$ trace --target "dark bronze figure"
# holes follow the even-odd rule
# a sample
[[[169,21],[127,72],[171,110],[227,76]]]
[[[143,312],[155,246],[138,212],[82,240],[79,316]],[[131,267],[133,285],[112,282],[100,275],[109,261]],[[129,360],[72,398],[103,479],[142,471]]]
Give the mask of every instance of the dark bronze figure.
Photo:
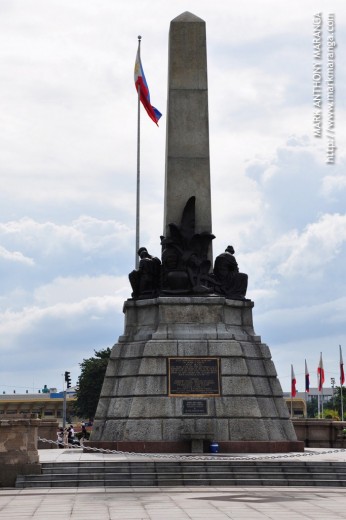
[[[153,298],[158,296],[160,291],[161,267],[161,261],[156,257],[150,255],[145,247],[141,247],[138,252],[140,259],[138,270],[133,270],[129,275],[129,279],[133,290],[132,295],[133,298]]]
[[[226,296],[228,299],[245,299],[248,281],[248,275],[244,273],[240,273],[237,262],[234,256],[234,250],[233,246],[228,246],[225,251],[225,252],[216,257],[214,264],[214,276],[219,285],[215,287],[215,291]]]
[[[141,247],[138,251],[140,259],[138,270],[133,271],[128,275],[133,290],[132,297],[142,299],[155,298],[161,294],[166,295],[198,295],[215,294],[224,296],[230,299],[245,299],[248,281],[247,274],[239,272],[238,264],[234,256],[234,246],[228,246],[224,253],[220,254],[215,260],[213,273],[211,273],[211,263],[208,259],[208,251],[211,241],[215,238],[213,234],[207,232],[195,233],[195,197],[191,197],[186,203],[183,213],[180,226],[173,223],[169,224],[170,235],[166,237],[161,236],[162,256],[162,265],[159,258],[151,256],[145,247]]]

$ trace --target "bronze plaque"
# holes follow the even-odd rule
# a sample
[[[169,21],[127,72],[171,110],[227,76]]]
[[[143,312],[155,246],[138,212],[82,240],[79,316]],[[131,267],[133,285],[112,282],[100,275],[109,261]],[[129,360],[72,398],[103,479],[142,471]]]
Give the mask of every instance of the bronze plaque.
[[[207,401],[198,399],[192,400],[193,399],[185,400],[186,399],[182,400],[182,414],[185,415],[208,415],[208,412]]]
[[[190,395],[199,396],[220,396],[220,362],[219,358],[204,357],[188,358],[177,357],[179,358],[168,358],[168,394],[171,396],[186,396]]]

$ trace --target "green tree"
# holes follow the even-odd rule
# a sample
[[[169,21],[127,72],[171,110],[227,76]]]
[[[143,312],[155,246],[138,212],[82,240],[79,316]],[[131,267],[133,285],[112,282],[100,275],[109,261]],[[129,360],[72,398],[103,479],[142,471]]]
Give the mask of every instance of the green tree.
[[[341,417],[341,388],[340,386],[336,386],[334,390],[334,401],[335,409],[339,412]],[[346,389],[343,385],[342,388],[342,394],[343,402],[344,418],[346,414]]]
[[[318,398],[316,397],[312,397],[307,403],[307,414],[308,418],[313,418],[317,416],[318,410]]]
[[[76,396],[77,398],[74,407],[74,411],[79,417],[91,420],[94,418],[96,411],[108,362],[111,352],[111,348],[107,348],[99,351],[94,350],[95,356],[88,359],[84,359],[82,363],[80,363],[81,371],[78,381],[78,388],[76,392]]]

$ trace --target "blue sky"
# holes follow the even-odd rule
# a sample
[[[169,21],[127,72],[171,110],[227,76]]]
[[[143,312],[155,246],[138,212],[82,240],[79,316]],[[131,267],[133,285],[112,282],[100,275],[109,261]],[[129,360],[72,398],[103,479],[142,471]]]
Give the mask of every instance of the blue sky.
[[[163,222],[168,36],[170,20],[187,10],[206,20],[207,32],[213,232],[215,257],[230,243],[234,245],[241,270],[249,275],[248,297],[254,301],[254,329],[270,347],[283,389],[290,389],[290,364],[294,365],[298,390],[303,390],[304,361],[306,357],[313,384],[321,350],[323,354],[327,382],[338,375],[338,344],[346,348],[346,283],[344,273],[346,241],[346,127],[345,123],[346,75],[346,13],[343,1],[297,2],[245,0],[241,3],[199,0],[171,2],[132,0],[121,7],[113,1],[71,0],[1,0],[0,5],[0,97],[2,120],[0,131],[0,262],[1,280],[0,303],[0,391],[36,391],[44,386],[61,388],[65,369],[71,371],[73,384],[80,374],[79,364],[96,350],[113,345],[123,330],[122,304],[131,292],[126,275],[134,268],[137,100],[132,77],[139,33],[142,37],[142,60],[154,105],[164,114],[158,129],[142,110],[141,149],[141,244],[159,256]],[[313,16],[317,11],[323,14],[325,54],[328,13],[335,13],[336,61],[336,85],[335,131],[337,147],[335,165],[325,164],[326,133],[319,139],[313,136],[312,113]],[[326,126],[326,99],[321,117]],[[326,73],[327,59],[324,53],[323,66]]]

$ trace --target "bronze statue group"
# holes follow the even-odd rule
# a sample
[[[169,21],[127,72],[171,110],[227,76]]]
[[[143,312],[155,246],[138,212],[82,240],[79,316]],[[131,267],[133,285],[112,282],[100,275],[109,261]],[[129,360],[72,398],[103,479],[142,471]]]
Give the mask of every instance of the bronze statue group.
[[[131,272],[129,278],[132,288],[132,298],[137,299],[155,298],[161,295],[187,295],[200,296],[214,294],[223,296],[229,299],[245,300],[248,280],[247,274],[240,273],[237,262],[234,256],[234,247],[229,245],[223,253],[216,257],[213,271],[211,271],[211,263],[208,257],[209,247],[215,236],[208,232],[195,233],[195,196],[189,198],[184,208],[180,226],[173,223],[169,224],[169,233],[167,237],[161,235],[162,260],[149,254],[148,250],[144,247],[139,248],[138,253],[140,260],[138,269]]]

